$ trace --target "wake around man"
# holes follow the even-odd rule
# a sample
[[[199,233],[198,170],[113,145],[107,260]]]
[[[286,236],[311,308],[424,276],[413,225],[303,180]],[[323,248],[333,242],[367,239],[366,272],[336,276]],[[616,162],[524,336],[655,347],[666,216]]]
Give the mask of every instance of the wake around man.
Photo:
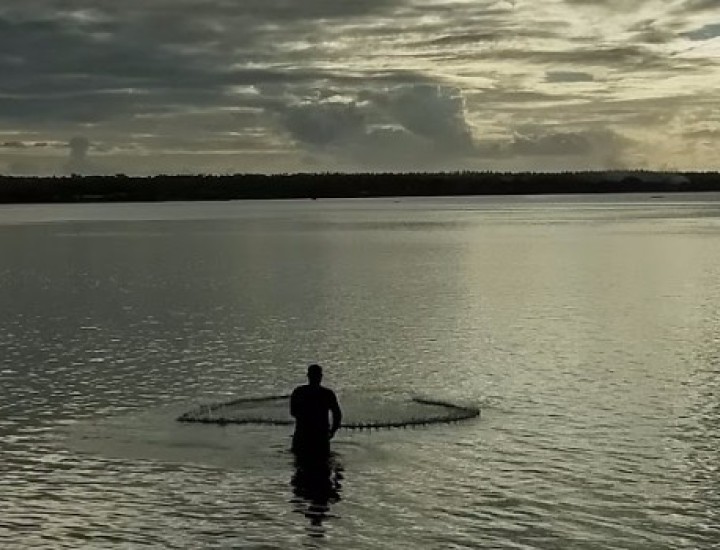
[[[309,366],[307,370],[308,384],[297,387],[292,393],[290,401],[290,414],[296,419],[295,430],[293,435],[292,450],[295,454],[318,456],[329,455],[330,441],[341,425],[342,413],[335,394],[332,390],[321,385],[323,375],[321,366],[314,364]],[[332,414],[332,424],[329,423],[329,414]]]

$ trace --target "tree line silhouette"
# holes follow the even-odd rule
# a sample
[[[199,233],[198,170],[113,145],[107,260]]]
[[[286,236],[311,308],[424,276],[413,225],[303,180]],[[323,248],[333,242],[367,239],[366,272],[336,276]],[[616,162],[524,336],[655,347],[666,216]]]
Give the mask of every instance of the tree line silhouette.
[[[609,172],[522,173],[468,172],[442,173],[329,173],[205,175],[164,175],[138,177],[119,174],[115,176],[78,176],[52,177],[0,176],[0,203],[97,202],[208,201],[252,199],[301,199],[413,196],[513,195],[641,192],[656,193],[720,191],[720,172],[654,172],[636,171],[619,173]]]

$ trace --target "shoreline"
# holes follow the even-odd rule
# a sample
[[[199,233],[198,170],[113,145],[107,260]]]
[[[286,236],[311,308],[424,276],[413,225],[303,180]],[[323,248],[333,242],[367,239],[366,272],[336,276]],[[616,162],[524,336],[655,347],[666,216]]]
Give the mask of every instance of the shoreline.
[[[608,194],[647,193],[654,194],[720,192],[720,172],[643,172],[517,173],[463,172],[459,173],[345,174],[303,174],[272,175],[250,174],[224,175],[92,176],[39,177],[25,176],[0,176],[0,204],[77,203],[201,201],[296,199],[327,199],[428,197]]]

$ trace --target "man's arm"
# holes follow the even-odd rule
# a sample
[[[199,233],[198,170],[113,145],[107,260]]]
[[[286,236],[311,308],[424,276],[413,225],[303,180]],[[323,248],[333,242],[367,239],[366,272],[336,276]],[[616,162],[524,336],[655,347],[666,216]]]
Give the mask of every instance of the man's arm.
[[[341,425],[342,417],[342,412],[336,397],[335,393],[331,391],[330,408],[332,415],[332,425],[330,433],[330,438],[332,438]]]
[[[292,417],[297,417],[298,411],[298,392],[296,388],[292,393],[291,395],[290,402],[290,413]]]

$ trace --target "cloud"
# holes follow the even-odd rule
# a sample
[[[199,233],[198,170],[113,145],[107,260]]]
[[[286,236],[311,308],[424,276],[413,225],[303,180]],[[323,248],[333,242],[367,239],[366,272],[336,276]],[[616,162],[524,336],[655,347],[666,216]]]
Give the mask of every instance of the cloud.
[[[713,24],[708,24],[689,32],[683,33],[683,37],[684,36],[691,40],[696,41],[709,40],[720,36],[720,23],[715,23]]]
[[[516,134],[508,146],[509,153],[519,156],[585,156],[595,159],[599,158],[616,167],[623,162],[621,157],[630,144],[630,140],[614,131],[606,129],[599,129],[594,131],[576,132],[554,132],[531,135],[524,135]]]
[[[336,165],[349,167],[390,170],[427,169],[449,166],[474,154],[473,138],[465,117],[463,97],[457,89],[423,84],[402,86],[381,90],[376,89],[362,90],[354,96],[341,98],[328,93],[294,103],[274,106],[276,120],[285,132],[301,147],[316,154],[320,153],[333,158]]]
[[[578,6],[590,8],[617,11],[632,11],[637,9],[638,5],[649,2],[646,0],[637,0],[632,4],[624,0],[564,0],[565,3],[571,6]]]
[[[419,85],[398,88],[383,96],[375,94],[375,102],[389,118],[411,133],[432,141],[439,150],[444,150],[453,155],[466,153],[472,150],[472,133],[466,119],[464,99],[459,89],[441,86]]]
[[[600,127],[594,130],[582,131],[537,131],[533,133],[517,131],[507,139],[490,139],[478,140],[477,151],[487,169],[501,170],[552,171],[581,170],[608,170],[625,168],[634,162],[636,142],[612,129]]]
[[[568,155],[572,156],[586,154],[591,151],[591,143],[585,135],[577,133],[550,133],[550,134],[526,136],[519,135],[515,135],[508,148],[511,154],[524,156],[547,155]]]
[[[319,148],[336,147],[353,141],[366,132],[366,123],[363,115],[358,108],[356,102],[308,101],[297,105],[290,105],[281,110],[279,119],[283,126],[295,140],[309,147]]]
[[[117,171],[143,166],[150,170],[173,171],[178,164],[206,169],[274,171],[278,166],[295,167],[312,158],[313,167],[472,168],[497,157],[518,166],[555,159],[553,152],[567,146],[564,158],[597,159],[604,129],[633,139],[623,145],[633,151],[654,148],[661,120],[676,112],[678,124],[693,124],[692,117],[711,119],[717,102],[710,97],[720,76],[716,24],[709,19],[710,9],[717,9],[717,0],[643,0],[633,3],[617,0],[549,0],[545,2],[509,2],[493,0],[418,2],[411,0],[271,0],[128,0],[120,4],[87,0],[3,0],[0,10],[0,128],[19,133],[0,135],[0,143],[67,143],[67,136],[84,135],[92,144],[89,152]],[[667,131],[668,152],[677,166],[687,161],[703,168],[717,167],[717,157],[707,152],[686,156],[696,143],[685,127]],[[2,146],[4,164],[31,161],[40,167],[60,163],[58,147]]]
[[[276,119],[280,126],[297,145],[306,151],[314,164],[330,166],[334,169],[356,170],[360,169],[400,171],[426,170],[482,169],[525,158],[524,167],[533,163],[562,170],[562,163],[579,168],[618,168],[626,165],[628,150],[635,146],[634,141],[618,132],[599,125],[588,130],[544,130],[541,124],[514,127],[509,136],[492,138],[476,135],[468,121],[466,103],[459,90],[438,85],[419,84],[379,90],[363,90],[354,97],[342,96],[333,91],[278,108]]]
[[[587,82],[591,82],[595,80],[594,76],[590,73],[578,71],[548,71],[546,74],[546,78],[547,82],[560,83]]]
[[[678,31],[681,30],[681,26],[677,21],[673,20],[651,18],[639,21],[629,27],[628,30],[633,41],[646,45],[667,45],[671,44],[678,39]]]
[[[31,145],[23,141],[14,140],[10,141],[0,142],[0,148],[11,149],[25,149],[30,147]]]
[[[89,139],[84,136],[76,136],[71,138],[67,145],[69,152],[68,159],[64,166],[64,172],[71,174],[90,175],[94,175],[108,173],[105,169],[89,158],[88,154],[91,149],[92,145]]]
[[[53,148],[57,149],[66,145],[60,142],[56,142],[25,140],[10,140],[8,141],[0,142],[0,148],[24,150],[31,149],[42,149]]]
[[[86,138],[81,136],[76,136],[71,139],[68,145],[70,150],[70,159],[72,162],[81,163],[85,162],[90,145],[90,141]]]
[[[681,6],[682,10],[694,12],[700,12],[708,10],[718,10],[718,5],[717,0],[686,0]]]

